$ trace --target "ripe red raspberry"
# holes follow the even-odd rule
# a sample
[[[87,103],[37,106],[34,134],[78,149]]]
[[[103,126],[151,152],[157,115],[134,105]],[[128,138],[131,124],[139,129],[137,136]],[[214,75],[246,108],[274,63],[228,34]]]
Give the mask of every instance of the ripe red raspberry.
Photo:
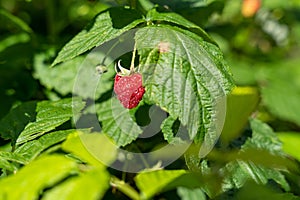
[[[134,72],[134,73],[127,75],[121,76],[123,75],[117,74],[115,77],[114,86],[114,90],[119,100],[125,108],[131,109],[137,106],[141,100],[145,92],[145,90],[143,86],[142,85],[142,75],[139,73]]]

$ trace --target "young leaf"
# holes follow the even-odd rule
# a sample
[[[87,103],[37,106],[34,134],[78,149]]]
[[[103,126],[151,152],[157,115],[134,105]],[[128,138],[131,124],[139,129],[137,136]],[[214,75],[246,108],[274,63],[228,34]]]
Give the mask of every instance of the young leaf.
[[[21,169],[15,174],[2,179],[0,179],[0,195],[1,199],[38,199],[41,191],[45,188],[47,188],[55,184],[73,172],[77,170],[77,164],[73,161],[63,156],[53,155],[49,156],[45,156],[30,163]]]
[[[116,156],[116,147],[104,134],[96,133],[92,133],[86,134],[78,131],[70,135],[67,140],[63,143],[62,148],[64,150],[71,153],[80,158],[91,165],[96,166],[102,168],[107,166],[115,160]]]
[[[107,10],[99,14],[94,20],[95,21],[83,30],[64,46],[54,61],[52,65],[53,66],[61,62],[69,60],[93,48],[102,44],[119,36],[123,33],[133,28],[144,21],[140,15],[136,11],[125,8],[115,7]]]
[[[214,176],[209,176],[211,175],[206,176],[200,173],[195,173],[189,172],[185,170],[156,170],[158,171],[143,172],[139,173],[135,178],[136,185],[140,189],[141,193],[141,199],[147,199],[151,198],[158,193],[174,189],[180,187],[191,188],[189,189],[198,188],[202,188],[207,185],[209,187],[211,183],[219,179]],[[216,191],[220,187],[214,183],[212,190]],[[212,181],[212,178],[216,178],[217,179]]]
[[[198,36],[190,32],[174,27],[162,26],[151,26],[139,29],[136,34],[137,48],[141,58],[140,63],[147,95],[150,101],[158,105],[164,109],[174,118],[178,118],[183,125],[187,127],[190,138],[200,141],[204,141],[208,148],[213,146],[217,139],[218,135],[216,130],[220,128],[217,119],[219,117],[216,108],[220,106],[222,111],[222,106],[224,102],[225,94],[230,91],[233,85],[231,77],[224,62],[220,49],[211,44],[205,42]]]
[[[30,122],[25,128],[19,136],[17,140],[17,145],[19,145],[33,139],[37,138],[45,133],[54,129],[58,126],[69,120],[73,115],[81,110],[85,106],[81,99],[77,98],[70,98],[68,99],[64,99],[57,101],[52,102],[50,101],[43,101],[38,103],[36,110],[37,113],[35,122]]]
[[[283,150],[290,155],[291,155],[300,161],[300,153],[299,155],[300,149],[300,133],[298,132],[282,132],[278,133],[278,138],[282,141],[283,145]]]
[[[81,174],[77,177],[71,178],[54,188],[46,192],[43,199],[45,200],[62,199],[66,200],[83,199],[91,200],[96,199],[101,199],[106,191],[109,187],[109,174],[105,170],[100,168],[96,168],[83,174]]]
[[[135,181],[137,185],[141,192],[141,198],[144,199],[148,199],[152,197],[159,192],[160,192],[169,184],[177,178],[187,173],[185,170],[158,170],[160,171],[144,172],[140,173],[135,177]]]
[[[112,138],[118,146],[124,146],[130,143],[138,137],[142,132],[141,128],[134,122],[130,115],[129,111],[123,107],[119,101],[114,97],[106,101],[96,105],[96,111],[98,115],[98,119],[102,122],[102,131]]]

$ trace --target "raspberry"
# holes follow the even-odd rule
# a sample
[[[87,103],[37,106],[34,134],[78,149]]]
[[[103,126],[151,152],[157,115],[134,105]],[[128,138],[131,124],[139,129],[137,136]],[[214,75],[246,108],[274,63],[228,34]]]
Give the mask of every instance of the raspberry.
[[[145,90],[143,86],[142,85],[142,75],[139,73],[133,73],[133,74],[122,76],[118,74],[115,77],[114,86],[114,90],[117,96],[117,97],[121,103],[125,108],[131,109],[137,106],[141,100],[145,92]]]

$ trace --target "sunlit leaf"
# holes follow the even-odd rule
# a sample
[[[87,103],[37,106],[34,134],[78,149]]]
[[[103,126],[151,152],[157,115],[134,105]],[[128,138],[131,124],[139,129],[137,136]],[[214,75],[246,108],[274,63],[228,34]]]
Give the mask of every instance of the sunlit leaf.
[[[98,199],[102,198],[109,186],[109,174],[104,170],[100,168],[86,172],[88,173],[81,174],[77,177],[71,178],[58,185],[54,188],[46,192],[43,199],[47,200],[60,199],[68,200],[81,199],[85,199],[89,200]]]
[[[62,148],[66,151],[71,153],[83,160],[83,161],[95,166],[102,168],[108,166],[115,160],[117,147],[103,134],[97,133],[89,133],[85,134],[78,131],[70,135],[67,140],[63,143]]]
[[[11,175],[6,178],[0,180],[0,195],[1,199],[37,199],[43,189],[51,186],[55,184],[73,172],[77,170],[77,164],[73,161],[63,156],[53,155],[43,157],[30,163],[21,169],[15,174]]]
[[[300,160],[300,153],[299,155],[300,149],[300,134],[297,132],[279,132],[278,134],[278,138],[282,141],[283,151],[291,155],[299,160]]]
[[[77,35],[62,48],[57,57],[54,61],[52,65],[53,66],[61,62],[69,60],[93,48],[102,44],[119,36],[123,33],[133,28],[144,21],[138,13],[133,10],[125,8],[115,7],[101,13],[95,18],[93,23],[88,26]]]
[[[212,44],[205,42],[196,35],[178,28],[160,25],[162,26],[150,26],[137,30],[136,37],[137,46],[140,56],[141,71],[146,89],[146,98],[158,105],[169,113],[175,119],[179,119],[183,126],[186,126],[189,132],[189,136],[199,142],[204,140],[204,144],[207,145],[207,150],[215,143],[218,136],[217,132],[219,123],[217,120],[218,116],[216,107],[222,109],[224,101],[225,95],[233,86],[231,78],[219,48]]]
[[[164,188],[165,187],[177,178],[187,173],[185,170],[158,170],[160,171],[147,172],[139,173],[135,178],[135,179],[137,186],[141,191],[141,197],[144,199],[148,199],[155,195],[156,193],[161,192]]]

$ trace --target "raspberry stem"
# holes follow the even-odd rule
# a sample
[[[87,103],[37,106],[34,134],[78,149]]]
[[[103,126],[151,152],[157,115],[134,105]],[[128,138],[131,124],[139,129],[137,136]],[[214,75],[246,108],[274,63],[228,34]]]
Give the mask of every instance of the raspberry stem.
[[[130,74],[133,74],[135,70],[133,69],[135,69],[134,65],[136,53],[136,43],[134,43],[134,46],[132,58],[130,68]]]

